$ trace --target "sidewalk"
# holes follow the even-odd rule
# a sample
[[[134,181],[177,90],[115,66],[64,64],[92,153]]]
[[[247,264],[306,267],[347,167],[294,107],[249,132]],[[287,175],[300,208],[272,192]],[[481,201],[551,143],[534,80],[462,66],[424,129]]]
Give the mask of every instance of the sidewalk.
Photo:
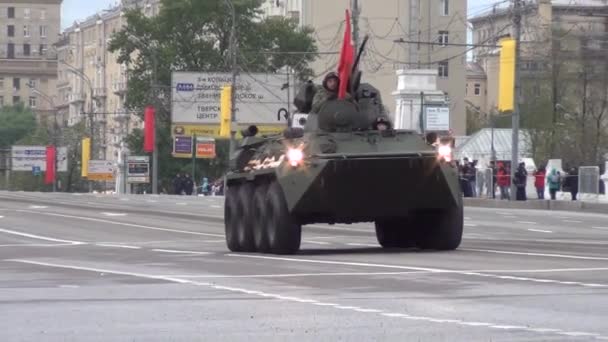
[[[465,207],[478,207],[502,209],[522,209],[543,210],[584,212],[595,213],[608,214],[608,202],[603,198],[596,200],[573,201],[569,200],[546,200],[530,199],[526,201],[511,201],[494,199],[476,198],[464,198],[464,203]]]

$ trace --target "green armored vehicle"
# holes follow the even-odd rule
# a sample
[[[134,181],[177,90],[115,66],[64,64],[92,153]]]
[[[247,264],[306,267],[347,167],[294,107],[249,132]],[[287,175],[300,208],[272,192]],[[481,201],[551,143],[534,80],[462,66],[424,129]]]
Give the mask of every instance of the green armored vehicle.
[[[255,125],[242,132],[244,139],[231,157],[231,170],[226,177],[225,208],[225,229],[227,245],[231,251],[288,254],[296,253],[300,247],[302,226],[315,223],[346,224],[361,222],[374,222],[378,243],[385,248],[417,247],[422,249],[453,250],[460,245],[463,229],[463,204],[457,170],[451,159],[451,146],[441,143],[432,133],[426,136],[414,131],[393,129],[384,109],[379,92],[370,84],[360,84],[361,74],[357,72],[350,87],[352,96],[347,100],[329,99],[320,106],[312,103],[319,88],[310,82],[303,86],[295,100],[298,113],[291,116],[289,125],[281,135],[258,137]]]

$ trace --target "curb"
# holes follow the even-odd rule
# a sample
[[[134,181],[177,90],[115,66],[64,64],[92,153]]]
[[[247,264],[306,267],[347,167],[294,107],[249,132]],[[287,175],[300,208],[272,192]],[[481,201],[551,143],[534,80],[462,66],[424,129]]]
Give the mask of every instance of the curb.
[[[513,201],[499,200],[475,198],[463,198],[465,207],[478,207],[485,208],[508,209],[542,210],[557,211],[569,211],[608,214],[608,203],[600,203],[577,201],[561,201],[541,200]]]

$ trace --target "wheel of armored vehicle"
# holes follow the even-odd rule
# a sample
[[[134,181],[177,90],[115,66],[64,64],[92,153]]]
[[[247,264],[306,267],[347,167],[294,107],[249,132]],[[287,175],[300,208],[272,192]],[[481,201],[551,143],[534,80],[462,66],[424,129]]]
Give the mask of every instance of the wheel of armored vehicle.
[[[286,201],[282,189],[278,182],[274,181],[269,185],[266,195],[266,206],[264,212],[264,219],[266,226],[270,251],[276,254],[295,254],[299,249],[301,241],[301,225],[294,221],[288,210]]]
[[[253,202],[252,200],[255,188],[254,184],[250,182],[247,182],[239,186],[237,202],[239,216],[235,223],[236,232],[235,232],[239,250],[245,252],[251,252],[255,251],[255,248],[253,236]]]
[[[416,246],[416,242],[412,233],[413,231],[409,221],[406,217],[401,219],[386,220],[376,221],[375,226],[377,240],[380,245],[385,248],[408,248]]]
[[[268,183],[261,183],[256,186],[253,196],[252,205],[252,218],[251,222],[252,228],[254,246],[256,251],[262,253],[266,253],[270,251],[268,237],[266,226],[267,226],[266,215],[266,196],[268,188]]]
[[[239,187],[235,185],[227,186],[225,193],[224,218],[225,228],[225,237],[228,249],[233,252],[239,252],[240,248],[238,239],[237,228],[241,215],[239,211],[238,199]]]
[[[416,245],[420,248],[424,249],[443,250],[453,250],[459,247],[462,239],[463,229],[463,207],[461,202],[459,205],[448,208],[441,209],[423,210],[415,213]]]

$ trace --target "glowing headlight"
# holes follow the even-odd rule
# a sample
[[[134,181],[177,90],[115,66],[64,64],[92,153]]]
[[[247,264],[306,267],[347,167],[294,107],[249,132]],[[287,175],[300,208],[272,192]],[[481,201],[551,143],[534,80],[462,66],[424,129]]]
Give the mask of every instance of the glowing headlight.
[[[440,158],[448,162],[451,162],[452,158],[452,149],[450,146],[446,145],[440,145],[438,149],[438,154]]]
[[[304,157],[302,150],[295,148],[289,148],[286,154],[289,164],[294,167],[298,166],[303,161]]]

